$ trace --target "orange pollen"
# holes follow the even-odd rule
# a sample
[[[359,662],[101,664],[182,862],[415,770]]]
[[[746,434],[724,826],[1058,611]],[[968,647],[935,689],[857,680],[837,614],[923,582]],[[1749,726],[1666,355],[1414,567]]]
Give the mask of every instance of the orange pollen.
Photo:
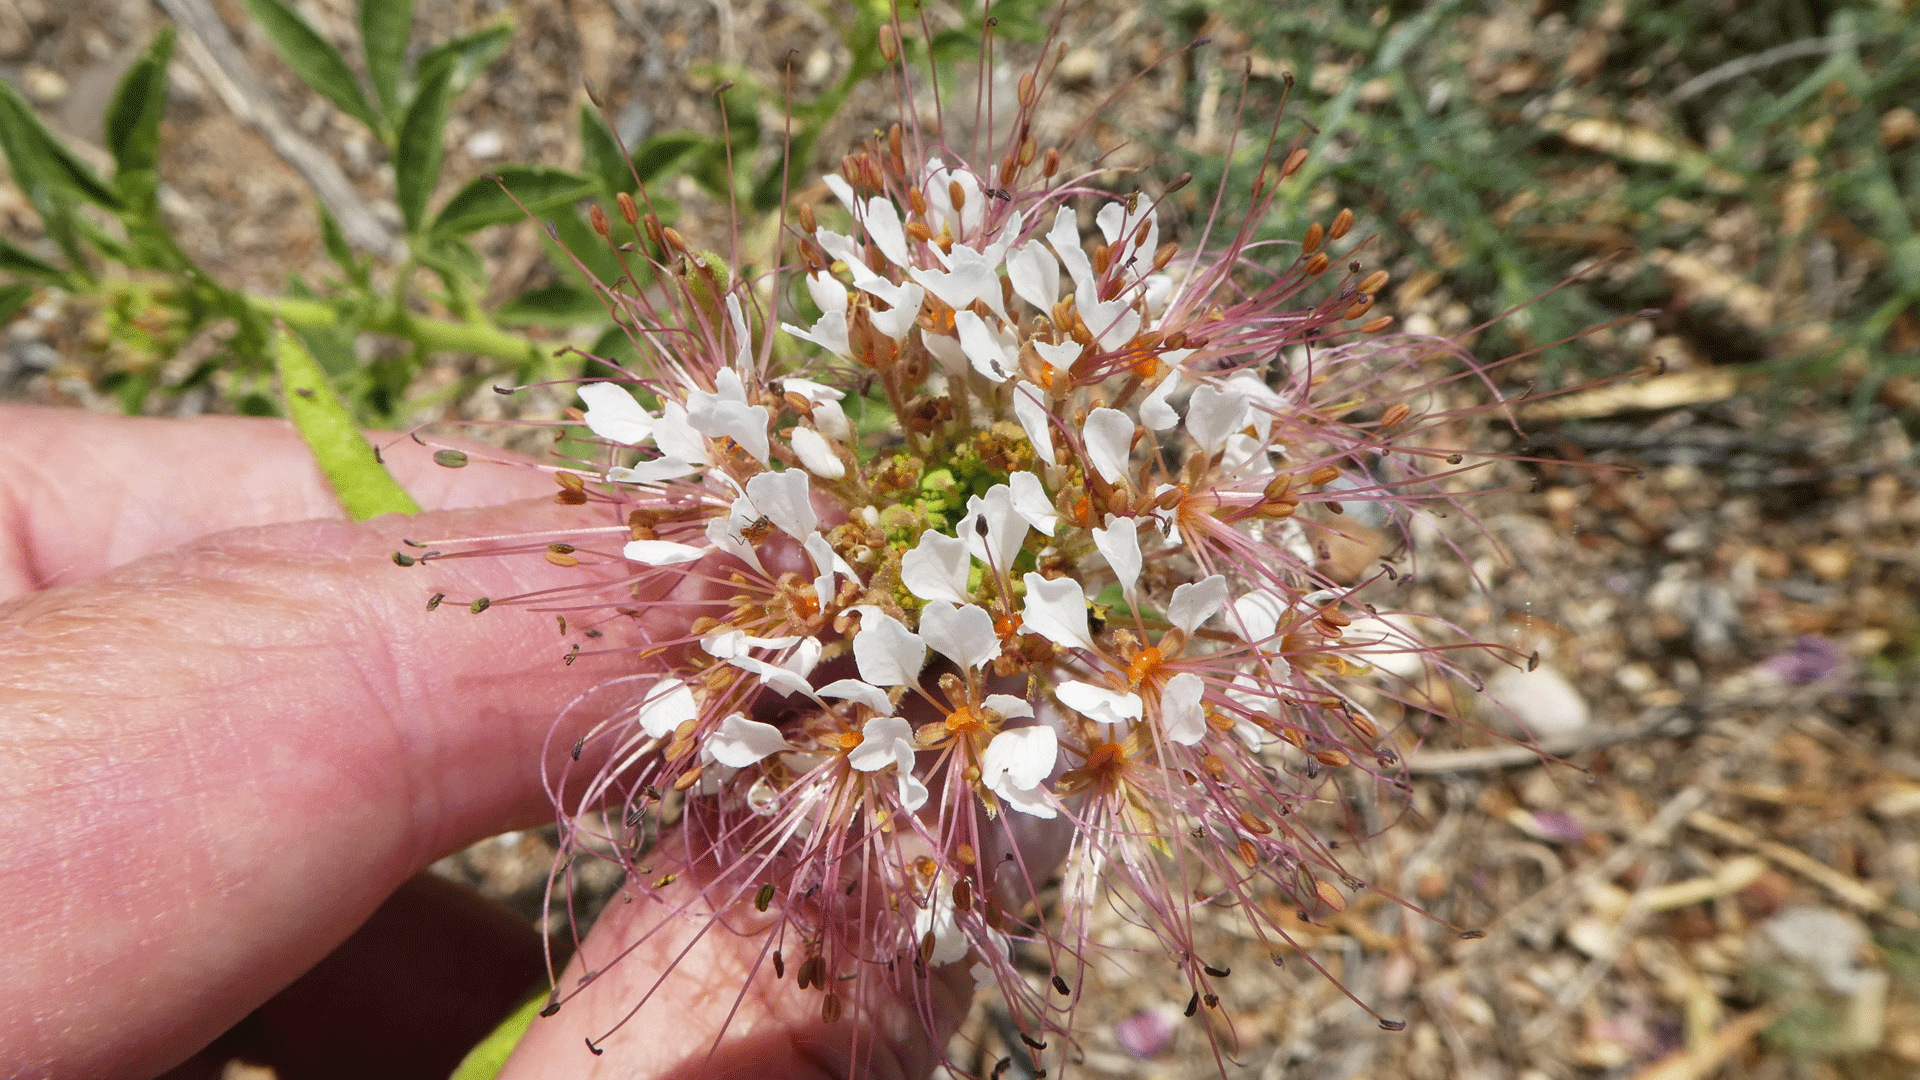
[[[820,603],[815,589],[810,585],[800,587],[794,591],[791,602],[795,614],[802,618],[810,618],[820,612]]]
[[[841,750],[852,751],[862,744],[863,736],[859,733],[848,731],[829,736],[827,741],[837,743]]]
[[[1129,664],[1127,674],[1129,688],[1137,690],[1141,685],[1163,661],[1162,652],[1156,647],[1148,647],[1140,652]]]
[[[972,709],[966,707],[962,707],[949,714],[945,719],[944,724],[948,732],[956,735],[971,729],[978,729],[982,726],[979,719]]]
[[[1117,772],[1125,766],[1125,756],[1121,744],[1112,742],[1107,742],[1094,746],[1081,770],[1090,773],[1104,773],[1109,774]]]

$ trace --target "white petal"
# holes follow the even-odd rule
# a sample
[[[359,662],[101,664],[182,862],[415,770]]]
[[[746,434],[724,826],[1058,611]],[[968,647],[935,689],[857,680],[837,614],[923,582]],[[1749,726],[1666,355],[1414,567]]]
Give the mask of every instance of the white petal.
[[[1057,464],[1057,455],[1053,444],[1049,415],[1038,388],[1023,380],[1018,380],[1013,391],[1013,406],[1016,419],[1024,430],[1038,457],[1050,466]],[[1051,529],[1044,530],[1051,535]]]
[[[823,609],[830,603],[835,594],[833,577],[836,573],[855,581],[859,580],[852,568],[831,546],[824,536],[817,532],[808,536],[802,545],[812,561],[817,575],[814,582],[817,597]]]
[[[1022,471],[1010,474],[1009,479],[1012,506],[1015,512],[1031,526],[1047,536],[1053,536],[1059,516],[1050,500],[1040,479],[1034,473]]]
[[[630,541],[623,547],[623,556],[628,560],[651,566],[666,566],[683,564],[694,561],[712,553],[712,549],[658,540],[647,541]]]
[[[920,613],[919,634],[928,646],[950,659],[963,670],[980,669],[1000,654],[1001,648],[991,615],[981,607],[970,604],[957,607],[950,603],[936,600],[928,603]]]
[[[1007,262],[1008,275],[1015,293],[1044,314],[1049,314],[1058,300],[1059,264],[1041,240],[1035,239],[1022,245]]]
[[[1247,426],[1249,405],[1245,397],[1210,386],[1200,386],[1194,392],[1189,403],[1186,423],[1188,429],[1205,454],[1210,455],[1219,450],[1231,434]]]
[[[1129,607],[1138,607],[1138,581],[1143,565],[1143,558],[1139,544],[1137,528],[1133,519],[1110,517],[1108,527],[1091,529],[1089,533],[1098,551],[1105,559],[1118,580]]]
[[[609,482],[640,484],[654,484],[691,475],[704,469],[706,465],[700,465],[668,457],[639,462],[631,467],[617,466],[609,469],[604,478]]]
[[[824,182],[850,213],[857,213],[858,200],[850,183],[837,174],[828,174],[822,178]]]
[[[812,421],[816,429],[822,434],[841,443],[852,443],[852,427],[841,405],[836,401],[822,401],[814,404]]]
[[[588,405],[583,420],[594,434],[621,444],[630,445],[644,441],[652,435],[654,419],[624,387],[614,383],[600,382],[584,384],[577,391],[582,401]]]
[[[1178,414],[1168,403],[1168,397],[1180,385],[1181,373],[1176,369],[1170,372],[1142,403],[1140,410],[1141,421],[1153,431],[1165,431],[1177,425],[1180,418]]]
[[[1070,340],[1057,344],[1040,341],[1033,341],[1036,352],[1052,371],[1056,380],[1069,376],[1071,367],[1085,349],[1078,341]]]
[[[929,790],[925,783],[912,773],[910,760],[901,764],[896,772],[897,790],[897,799],[903,811],[910,813],[918,811],[928,800]],[[911,752],[902,749],[902,756],[911,758]]]
[[[1292,604],[1265,589],[1245,594],[1232,602],[1228,625],[1248,643],[1260,644],[1273,637],[1282,618],[1292,611]]]
[[[825,228],[818,228],[813,237],[836,263],[845,263],[850,269],[866,269],[862,248],[850,237]],[[871,269],[866,270],[871,275]]]
[[[937,879],[930,890],[927,907],[916,911],[913,932],[914,941],[921,941],[932,935],[933,948],[925,963],[937,967],[955,963],[965,958],[969,951],[970,945],[965,933],[957,926],[951,894],[951,882],[943,877]]]
[[[803,679],[807,678],[818,664],[824,652],[824,644],[816,637],[802,637],[788,655],[780,662],[780,666]]]
[[[1041,636],[1061,646],[1092,650],[1094,646],[1089,630],[1087,605],[1084,590],[1077,580],[1066,577],[1048,580],[1036,572],[1028,572],[1022,577],[1027,591],[1022,612],[1023,630]]]
[[[897,620],[874,607],[862,607],[861,630],[852,643],[858,669],[863,680],[881,687],[909,685],[917,682],[925,657],[925,645],[922,639]]]
[[[1032,718],[1035,714],[1032,704],[1025,699],[1005,694],[994,694],[985,696],[982,703],[985,707],[993,710],[1003,718],[1010,719],[1023,717]]]
[[[1117,483],[1126,475],[1135,427],[1134,421],[1123,412],[1108,408],[1097,408],[1088,415],[1083,433],[1088,461],[1107,483]]]
[[[903,342],[918,318],[925,292],[918,284],[908,284],[901,287],[897,299],[890,300],[891,307],[886,310],[868,308],[869,318],[874,328],[896,342]]]
[[[705,530],[709,543],[715,548],[733,556],[764,573],[765,569],[754,545],[747,543],[737,532],[738,526],[729,518],[716,517],[709,519]]]
[[[679,679],[667,678],[655,684],[638,710],[635,719],[648,737],[659,738],[672,733],[679,725],[698,716],[698,708],[691,688]]]
[[[891,200],[877,196],[867,202],[863,223],[869,236],[885,257],[896,265],[904,268],[911,264],[907,242],[897,210]]]
[[[1403,679],[1414,678],[1426,670],[1430,651],[1423,643],[1412,623],[1399,616],[1379,615],[1371,618],[1356,619],[1342,640],[1345,645],[1356,646],[1355,650],[1366,663]]]
[[[1058,740],[1054,730],[1044,724],[999,732],[992,740],[981,758],[982,782],[994,788],[1004,779],[1012,787],[1025,790],[1033,789],[1046,780],[1056,764],[1058,753]]]
[[[898,763],[897,744],[904,743],[911,748],[912,728],[906,720],[895,717],[877,717],[867,721],[862,729],[863,740],[849,755],[848,761],[852,768],[864,772],[876,772]]]
[[[1179,672],[1169,679],[1160,696],[1160,721],[1162,731],[1168,739],[1180,745],[1192,746],[1199,742],[1205,733],[1206,727],[1202,701],[1206,685],[1200,677],[1190,672]]]
[[[1169,621],[1190,634],[1225,605],[1228,597],[1228,588],[1225,576],[1216,574],[1196,583],[1182,584],[1175,589],[1167,611]]]
[[[1142,718],[1144,705],[1141,697],[1132,693],[1117,693],[1105,687],[1078,681],[1069,681],[1059,685],[1055,691],[1061,703],[1071,709],[1100,723],[1115,724]]]
[[[846,314],[839,312],[828,312],[809,330],[785,321],[780,324],[782,330],[793,336],[816,344],[843,358],[851,357],[851,347]]]
[[[1129,343],[1141,328],[1141,317],[1125,294],[1115,300],[1084,302],[1077,296],[1076,304],[1081,307],[1084,320],[1102,348],[1111,351],[1119,350]]]
[[[966,351],[957,339],[940,334],[930,333],[922,327],[921,336],[922,343],[940,364],[943,371],[949,375],[957,376],[965,373],[970,362]]]
[[[687,423],[695,430],[711,438],[728,437],[763,463],[768,462],[770,449],[767,431],[770,416],[766,406],[750,406],[701,391],[695,391],[689,395]]]
[[[824,479],[838,479],[844,476],[846,471],[844,463],[835,452],[831,442],[812,428],[796,427],[789,431],[789,441],[804,468],[809,472]]]
[[[823,270],[805,276],[806,286],[812,298],[823,314],[837,312],[845,315],[849,306],[849,297],[844,285],[829,272]]]
[[[719,728],[705,743],[715,762],[734,768],[744,768],[776,753],[792,748],[778,728],[772,725],[748,719],[742,713],[735,713],[724,718]]]
[[[1043,784],[1052,771],[1058,755],[1058,740],[1052,729],[1044,725],[1000,732],[991,742],[982,757],[982,782],[1011,808],[1044,819],[1054,818],[1057,813],[1047,800]]]
[[[1012,377],[1015,365],[1010,353],[1001,343],[999,336],[981,317],[970,310],[962,309],[955,312],[955,323],[961,346],[975,370],[993,382],[1003,382]]]
[[[821,687],[816,691],[820,696],[853,701],[866,706],[879,716],[887,716],[893,712],[893,706],[887,694],[879,688],[855,679],[841,679]]]
[[[737,656],[726,661],[731,665],[759,677],[765,686],[777,692],[784,698],[796,693],[811,693],[811,687],[806,679],[785,667],[747,656]]]
[[[736,351],[734,359],[735,367],[742,372],[750,371],[752,343],[751,336],[738,294],[729,293],[726,298],[726,305],[736,344]]]
[[[799,394],[814,406],[842,400],[845,396],[844,392],[836,388],[807,379],[789,376],[780,380],[780,390]]]
[[[999,484],[989,489],[985,496],[970,496],[968,502],[968,512],[955,529],[957,534],[966,541],[971,554],[1003,572],[1008,571],[1024,543],[1029,526],[1014,510],[1009,485]],[[979,522],[984,519],[986,526],[985,536],[981,535]]]
[[[958,538],[930,530],[923,533],[917,545],[903,556],[901,566],[901,583],[915,596],[923,600],[945,600],[960,604],[968,601],[968,582],[970,559],[966,542]]]
[[[749,479],[745,485],[747,494],[757,511],[772,524],[797,540],[804,542],[809,535],[817,531],[819,522],[811,500],[809,480],[806,471],[789,469],[778,472],[763,472]]]
[[[662,414],[654,427],[654,439],[664,458],[705,466],[710,460],[706,439],[690,425],[686,408],[678,402],[667,401],[662,404]]]
[[[1075,283],[1076,290],[1083,293],[1091,293],[1094,287],[1092,263],[1080,245],[1080,238],[1074,212],[1071,207],[1063,206],[1057,212],[1054,224],[1046,239]]]
[[[1263,379],[1251,372],[1242,370],[1227,378],[1223,388],[1239,393],[1249,402],[1250,422],[1260,439],[1264,440],[1268,435],[1275,412],[1284,404],[1284,399],[1267,385]]]

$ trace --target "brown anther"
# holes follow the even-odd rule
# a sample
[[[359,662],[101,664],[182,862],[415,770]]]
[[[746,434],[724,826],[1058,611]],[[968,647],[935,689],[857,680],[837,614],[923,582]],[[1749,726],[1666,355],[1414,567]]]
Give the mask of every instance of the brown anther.
[[[1117,489],[1110,493],[1106,503],[1108,513],[1119,515],[1125,514],[1130,508],[1128,496],[1125,491]]]
[[[1312,755],[1317,760],[1328,767],[1337,768],[1344,767],[1350,763],[1350,756],[1339,750],[1330,748],[1316,751]]]
[[[1019,169],[1018,162],[1013,154],[1009,153],[1002,160],[999,167],[999,187],[1006,188],[1012,186]]]
[[[784,959],[781,951],[776,949],[772,954],[772,959],[776,980],[783,978],[785,973],[785,968]]]
[[[1297,500],[1269,500],[1261,504],[1260,513],[1264,516],[1277,519],[1285,519],[1290,517],[1296,512],[1299,504]]]
[[[1106,273],[1111,261],[1112,253],[1112,248],[1104,243],[1096,246],[1093,256],[1093,268],[1096,276],[1101,276]]]
[[[1029,135],[1021,141],[1018,153],[1018,159],[1020,166],[1024,168],[1031,165],[1037,153],[1037,142]]]
[[[1315,486],[1323,486],[1340,477],[1341,471],[1338,467],[1327,465],[1316,469],[1308,476],[1308,483]]]
[[[1245,864],[1250,868],[1258,865],[1258,852],[1253,842],[1245,838],[1241,838],[1236,846],[1238,853]]]
[[[1151,505],[1154,509],[1163,510],[1169,510],[1180,504],[1188,493],[1184,488],[1176,485],[1160,493],[1153,501]]]
[[[680,775],[673,783],[673,791],[684,792],[699,782],[704,767],[696,764]]]
[[[1344,505],[1337,501],[1327,501],[1320,504],[1329,512],[1337,515],[1344,514]]]
[[[1336,216],[1329,231],[1329,237],[1336,240],[1341,239],[1351,230],[1355,220],[1354,215],[1350,208],[1343,208]]]
[[[1022,107],[1031,109],[1037,99],[1037,85],[1032,72],[1025,72],[1020,77],[1018,83],[1018,99]]]
[[[1194,175],[1190,172],[1186,172],[1173,179],[1164,190],[1163,195],[1170,195],[1183,189],[1191,183]]]
[[[878,39],[879,48],[883,58],[889,65],[896,61],[898,54],[897,42],[894,29],[890,24],[884,24],[879,28]]]
[[[1294,175],[1305,163],[1310,155],[1307,147],[1297,147],[1287,155],[1281,167],[1281,178],[1286,179]]]
[[[1359,291],[1371,297],[1379,293],[1389,279],[1389,273],[1385,270],[1376,270],[1363,279],[1358,286]]]
[[[1058,148],[1050,148],[1043,159],[1042,172],[1043,178],[1050,179],[1058,172],[1060,160]]]
[[[629,193],[619,192],[616,196],[616,203],[623,219],[630,228],[636,225],[639,219],[639,209]]]
[[[829,992],[824,996],[821,1011],[822,1022],[830,1024],[835,1022],[842,1016],[842,1009],[841,1000],[836,993]]]
[[[1144,247],[1153,224],[1151,218],[1141,222],[1133,239],[1133,246],[1137,248]]]
[[[1366,315],[1371,309],[1374,302],[1372,298],[1368,297],[1349,306],[1342,314],[1341,319],[1349,321],[1358,320]]]
[[[1377,739],[1380,733],[1377,724],[1364,714],[1354,713],[1347,713],[1346,718],[1348,725],[1364,738],[1370,740]]]
[[[1383,413],[1380,422],[1380,428],[1389,428],[1397,425],[1407,419],[1411,412],[1410,407],[1403,402],[1394,404]]]
[[[1302,243],[1302,253],[1308,255],[1312,255],[1318,251],[1324,239],[1324,229],[1317,221],[1309,226]]]
[[[965,190],[957,180],[950,180],[948,191],[949,198],[952,209],[956,212],[960,211],[965,205],[966,197]]]
[[[938,870],[938,865],[930,856],[922,855],[915,858],[913,865],[914,869],[922,878],[931,879]]]
[[[1337,627],[1345,627],[1351,625],[1352,619],[1335,608],[1329,607],[1320,611],[1318,617],[1323,621]]]
[[[888,148],[891,156],[898,159],[903,157],[903,130],[901,124],[895,122],[889,127],[887,135]]]
[[[578,473],[567,471],[559,471],[553,474],[556,482],[563,489],[576,492],[584,490],[584,478]]]
[[[1332,883],[1324,881],[1315,881],[1315,891],[1320,900],[1336,912],[1343,912],[1347,906],[1347,900]]]
[[[1212,777],[1217,780],[1224,778],[1227,774],[1227,769],[1224,761],[1216,754],[1208,753],[1200,762],[1202,769]]]
[[[688,249],[684,239],[674,228],[664,225],[661,229],[662,240],[665,246],[676,253],[685,254]]]
[[[918,220],[909,220],[905,226],[905,233],[914,240],[923,243],[932,241],[932,233],[926,224]]]
[[[1252,832],[1264,835],[1272,833],[1272,826],[1259,817],[1246,810],[1240,810],[1237,815],[1241,824]]]
[[[656,215],[649,213],[644,218],[643,225],[646,237],[657,247],[664,248],[665,244],[662,225]]]
[[[1309,277],[1317,276],[1327,271],[1330,265],[1330,260],[1325,253],[1321,252],[1310,257],[1302,268],[1302,273]]]
[[[1233,731],[1237,727],[1237,723],[1232,717],[1222,713],[1216,709],[1208,708],[1204,710],[1203,715],[1209,728],[1220,734],[1226,734]]]
[[[788,409],[810,420],[813,419],[813,403],[802,394],[792,391],[785,391],[782,396],[782,400]]]
[[[907,192],[907,199],[910,211],[916,215],[924,216],[926,212],[926,206],[924,197],[918,188],[909,188]]]
[[[1155,272],[1163,271],[1178,252],[1178,243],[1169,241],[1160,246],[1156,252],[1153,262],[1153,268]]]
[[[550,564],[565,568],[571,568],[579,565],[580,560],[573,555],[549,550],[544,557]]]
[[[610,224],[604,212],[599,205],[595,204],[589,208],[590,223],[596,234],[605,239],[610,237]]]
[[[1391,326],[1394,320],[1392,316],[1380,316],[1363,324],[1357,329],[1363,333],[1377,333],[1386,329]]]
[[[952,889],[952,902],[954,910],[958,913],[965,913],[971,910],[971,886],[970,879],[962,877],[954,885]]]
[[[799,211],[799,220],[803,231],[810,236],[814,235],[817,229],[817,219],[811,204],[803,204]]]
[[[977,858],[974,848],[968,844],[962,843],[957,846],[955,854],[958,861],[963,865],[972,866],[977,864]]]

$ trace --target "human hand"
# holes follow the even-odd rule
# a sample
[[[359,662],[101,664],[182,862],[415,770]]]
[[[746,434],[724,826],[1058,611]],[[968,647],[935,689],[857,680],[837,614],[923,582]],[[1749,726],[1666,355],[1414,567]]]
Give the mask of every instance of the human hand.
[[[438,560],[404,572],[389,560],[404,537],[491,534],[604,524],[589,507],[558,507],[550,500],[462,510],[553,491],[533,469],[438,469],[411,443],[388,455],[401,481],[429,512],[346,523],[296,435],[280,423],[219,418],[167,422],[0,408],[0,511],[10,524],[0,554],[0,742],[10,759],[0,783],[8,841],[0,849],[0,947],[10,975],[0,986],[0,1073],[51,1077],[149,1077],[186,1059],[326,958],[379,908],[382,915],[321,968],[354,1005],[380,999],[369,968],[413,965],[416,992],[501,998],[531,965],[526,939],[421,882],[380,906],[429,861],[483,836],[550,818],[542,755],[577,737],[553,726],[570,702],[633,666],[631,650],[563,666],[551,619],[514,610],[425,612],[427,594],[498,597],[580,582],[580,574],[533,559]],[[761,943],[718,931],[680,955],[684,940],[649,937],[554,1018],[537,1021],[507,1075],[693,1075],[741,1068],[780,1076],[844,1074],[854,1022],[821,1023],[816,1000],[763,978],[741,992]],[[329,1048],[379,1035],[370,1019],[333,1015],[308,980],[278,1002],[283,1020],[320,1029]],[[870,1075],[924,1075],[938,1053],[910,1017],[860,1063]],[[609,957],[659,919],[646,903],[614,904],[586,948]],[[471,1031],[396,1025],[408,1044],[375,1049],[400,1073],[409,1053],[464,1047],[492,1020]],[[671,968],[649,1011],[596,1058],[585,1048]],[[438,957],[462,965],[459,985],[418,969]],[[446,1018],[412,994],[389,1010]]]

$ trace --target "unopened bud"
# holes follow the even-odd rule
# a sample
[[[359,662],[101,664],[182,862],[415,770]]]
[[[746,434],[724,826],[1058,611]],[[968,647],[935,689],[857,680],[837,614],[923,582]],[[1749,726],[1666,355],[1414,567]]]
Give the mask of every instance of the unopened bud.
[[[1032,72],[1026,72],[1020,76],[1018,84],[1018,99],[1023,108],[1032,108],[1037,98],[1037,85]]]
[[[889,128],[887,137],[889,152],[894,159],[903,159],[903,129],[899,123],[895,122]]]
[[[1037,142],[1029,135],[1022,140],[1019,148],[1018,159],[1021,168],[1031,165],[1037,153]]]
[[[1330,238],[1337,240],[1345,236],[1351,229],[1354,223],[1354,215],[1350,208],[1343,208],[1336,216],[1329,231]]]
[[[591,205],[589,212],[591,225],[595,233],[604,239],[610,238],[610,222],[599,205]]]
[[[1050,148],[1047,152],[1043,161],[1042,174],[1044,178],[1050,179],[1058,172],[1060,160],[1058,148]]]
[[[815,234],[817,227],[817,219],[810,204],[803,204],[799,211],[799,219],[802,230],[810,236]]]
[[[1011,187],[1018,172],[1019,165],[1014,155],[1008,154],[1001,162],[999,169],[999,185],[1003,188]]]

